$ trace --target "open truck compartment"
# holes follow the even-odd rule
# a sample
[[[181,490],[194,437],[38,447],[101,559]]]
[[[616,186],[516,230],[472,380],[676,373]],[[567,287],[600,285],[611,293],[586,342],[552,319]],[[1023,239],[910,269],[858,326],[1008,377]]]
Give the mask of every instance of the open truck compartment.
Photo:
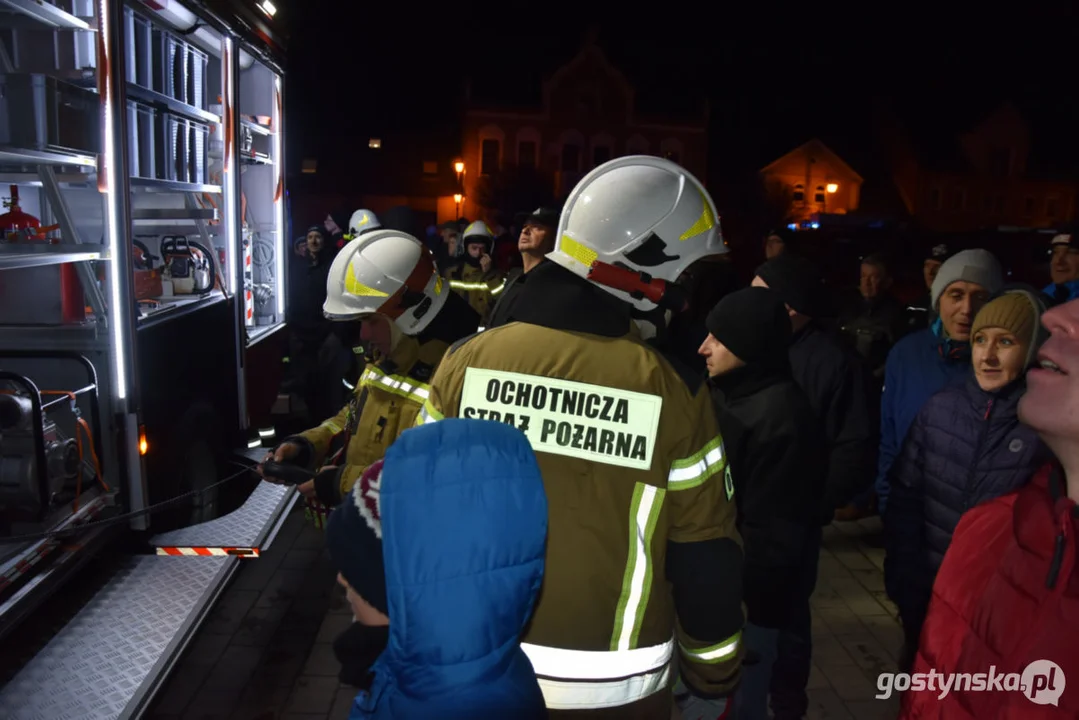
[[[274,440],[266,387],[248,381],[280,374],[283,355],[287,241],[281,34],[255,4],[228,0],[0,0],[0,195],[6,199],[0,221],[0,643],[97,554],[116,553],[116,570],[86,604],[0,690],[0,718],[138,717],[241,561],[256,561],[299,496],[291,488],[258,481],[249,468]]]

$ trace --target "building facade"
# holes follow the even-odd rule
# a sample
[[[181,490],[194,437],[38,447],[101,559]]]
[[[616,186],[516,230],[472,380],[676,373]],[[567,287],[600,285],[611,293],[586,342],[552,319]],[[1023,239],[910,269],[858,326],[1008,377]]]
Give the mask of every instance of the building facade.
[[[541,107],[516,111],[470,103],[465,113],[461,146],[465,171],[462,183],[465,202],[462,213],[475,218],[490,210],[490,193],[483,190],[484,183],[497,182],[498,175],[535,176],[550,184],[551,196],[563,200],[586,172],[612,158],[634,154],[648,154],[669,158],[685,167],[704,183],[706,179],[707,110],[689,121],[678,123],[651,118],[637,112],[634,87],[593,42],[587,43],[580,52],[543,84]]]
[[[804,223],[821,214],[848,214],[856,211],[859,206],[863,178],[835,153],[818,139],[812,139],[777,159],[759,171],[769,202],[785,210],[788,222]]]
[[[1052,178],[1041,172],[1033,161],[1031,135],[1026,121],[1014,106],[1006,104],[957,137],[945,138],[929,151],[929,142],[920,142],[896,122],[884,128],[884,144],[894,182],[910,215],[926,228],[937,231],[966,231],[999,227],[1052,228],[1076,221],[1079,208],[1079,183],[1074,179]]]

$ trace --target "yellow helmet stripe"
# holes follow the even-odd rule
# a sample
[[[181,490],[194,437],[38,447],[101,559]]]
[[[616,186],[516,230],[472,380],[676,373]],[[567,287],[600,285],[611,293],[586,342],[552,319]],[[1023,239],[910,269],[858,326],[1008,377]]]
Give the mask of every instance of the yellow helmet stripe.
[[[679,237],[680,241],[685,241],[711,229],[716,225],[715,217],[710,204],[701,192],[702,212],[698,220],[685,232]]]
[[[564,234],[561,239],[560,250],[568,256],[590,268],[598,257],[598,253],[578,242],[569,236]]]
[[[347,271],[345,279],[345,287],[346,291],[355,296],[380,297],[389,297],[388,293],[370,287],[362,283],[357,279],[354,271],[353,262],[350,262]]]

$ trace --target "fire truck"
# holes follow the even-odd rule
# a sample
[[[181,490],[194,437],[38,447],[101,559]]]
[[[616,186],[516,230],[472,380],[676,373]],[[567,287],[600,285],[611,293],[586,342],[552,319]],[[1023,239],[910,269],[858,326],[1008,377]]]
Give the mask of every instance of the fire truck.
[[[285,356],[286,267],[289,257],[285,179],[283,81],[284,33],[271,0],[0,0],[0,192],[5,206],[0,217],[0,641],[11,658],[9,638],[47,604],[68,593],[88,559],[115,555],[114,571],[46,643],[9,674],[0,691],[0,718],[137,718],[239,565],[263,552],[298,496],[293,488],[259,481],[249,468],[273,441],[272,414]]]

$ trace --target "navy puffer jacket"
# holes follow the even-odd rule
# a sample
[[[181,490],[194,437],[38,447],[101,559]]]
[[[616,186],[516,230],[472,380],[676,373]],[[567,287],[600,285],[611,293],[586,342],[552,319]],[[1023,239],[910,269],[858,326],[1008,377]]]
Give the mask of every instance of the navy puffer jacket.
[[[915,631],[924,618],[933,582],[962,514],[977,505],[1015,490],[1026,482],[1047,457],[1047,451],[1034,431],[1020,423],[1016,408],[1026,385],[1021,379],[994,394],[981,390],[972,374],[964,384],[949,387],[932,396],[918,413],[891,473],[892,493],[884,520],[887,546],[886,579],[888,594],[897,605],[906,630]]]

